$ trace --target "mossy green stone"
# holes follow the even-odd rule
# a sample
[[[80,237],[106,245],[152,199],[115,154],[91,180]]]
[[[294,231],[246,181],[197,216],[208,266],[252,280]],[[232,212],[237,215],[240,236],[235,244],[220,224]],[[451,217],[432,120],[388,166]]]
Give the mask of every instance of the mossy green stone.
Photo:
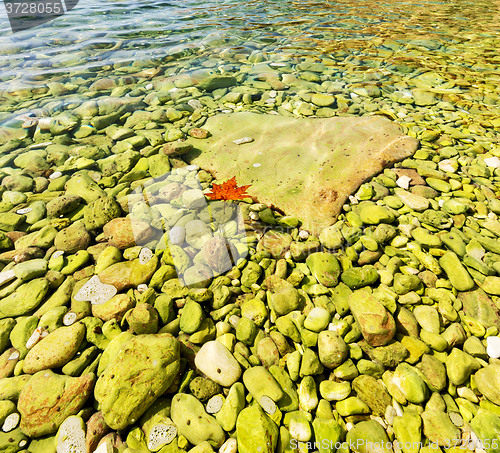
[[[395,219],[394,214],[386,207],[378,205],[373,202],[369,201],[363,201],[357,206],[357,211],[363,223],[371,225],[377,225],[381,223],[392,223]]]
[[[358,289],[375,283],[379,280],[379,275],[375,267],[370,265],[366,265],[362,267],[352,267],[346,270],[342,273],[341,278],[342,282],[347,285],[351,289]]]
[[[460,431],[451,421],[448,414],[444,412],[436,410],[431,411],[427,410],[420,415],[423,421],[423,432],[426,438],[440,446],[448,446],[454,441],[452,440],[460,439]]]
[[[5,318],[19,316],[29,313],[36,309],[42,302],[49,289],[49,281],[44,278],[36,278],[22,285],[12,294],[0,300],[0,319]]]
[[[418,453],[420,449],[422,428],[422,419],[418,413],[405,412],[401,417],[396,417],[393,424],[395,436],[401,446],[403,453]]]
[[[479,438],[482,441],[485,448],[488,453],[500,453],[500,417],[496,414],[484,409],[479,409],[470,424],[474,432]]]
[[[357,377],[353,380],[352,385],[357,394],[357,396],[369,406],[373,415],[377,415],[384,416],[386,409],[391,403],[391,398],[381,383],[371,376],[362,375]]]
[[[259,405],[252,405],[242,410],[239,415],[236,425],[236,432],[238,444],[238,453],[274,453],[278,442],[279,434],[279,429],[275,422],[261,409]]]
[[[110,362],[97,381],[94,393],[96,399],[99,403],[106,423],[113,429],[122,429],[134,423],[172,383],[178,373],[180,364],[180,346],[178,341],[169,334],[138,335],[128,341],[118,353]]]
[[[475,373],[474,377],[478,390],[489,400],[495,404],[500,405],[500,365],[493,363],[495,364],[490,364],[482,368]]]
[[[318,281],[318,282],[327,287],[333,287],[337,285],[341,270],[340,264],[336,257],[332,254],[324,252],[317,252],[307,256],[306,263],[312,274]]]
[[[359,453],[369,453],[375,451],[382,453],[392,453],[392,449],[390,445],[389,439],[383,427],[376,420],[372,420],[368,421],[363,421],[356,424],[347,434],[346,440],[349,445],[356,445],[356,448]]]
[[[236,382],[230,387],[229,392],[220,410],[215,415],[216,419],[222,428],[227,432],[231,432],[235,429],[237,420],[240,412],[245,408],[245,390],[244,385],[240,382]]]
[[[448,378],[453,384],[458,386],[465,382],[470,375],[481,368],[480,363],[473,357],[457,348],[453,348],[446,360],[446,367]]]
[[[224,441],[226,436],[223,430],[215,418],[207,413],[203,404],[191,394],[177,394],[172,398],[171,417],[178,430],[178,434],[183,435],[192,445],[197,445],[203,442],[208,441],[212,447],[220,448]]]

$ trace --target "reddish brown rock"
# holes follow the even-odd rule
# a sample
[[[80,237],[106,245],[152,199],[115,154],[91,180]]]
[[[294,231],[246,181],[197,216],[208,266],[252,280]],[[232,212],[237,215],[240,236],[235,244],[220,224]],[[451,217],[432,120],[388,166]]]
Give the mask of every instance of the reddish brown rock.
[[[133,246],[147,243],[155,234],[155,230],[150,225],[143,221],[137,219],[123,218],[116,218],[106,224],[103,229],[104,234],[109,244],[120,249],[125,249]]]
[[[87,422],[86,443],[87,451],[91,452],[95,451],[98,445],[102,438],[108,434],[111,429],[105,422],[102,413],[100,411],[93,414]]]
[[[77,378],[56,374],[49,369],[35,373],[21,391],[17,407],[21,415],[21,422],[20,426],[23,433],[34,438],[55,433],[64,420],[69,416],[77,414],[92,393],[96,378],[95,374],[88,374]]]

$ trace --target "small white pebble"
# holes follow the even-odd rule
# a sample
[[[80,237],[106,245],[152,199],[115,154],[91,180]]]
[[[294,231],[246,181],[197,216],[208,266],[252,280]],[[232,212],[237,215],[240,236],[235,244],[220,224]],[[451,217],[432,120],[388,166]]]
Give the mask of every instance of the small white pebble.
[[[43,327],[37,327],[33,332],[27,341],[26,346],[27,349],[30,349],[36,345],[41,338],[42,328]]]
[[[442,207],[445,202],[445,200],[441,199],[438,200],[439,207]]]
[[[197,171],[201,168],[197,165],[194,164],[190,165],[189,165],[185,167],[184,168],[189,171]]]
[[[351,195],[350,197],[349,195],[349,200],[351,204],[358,204],[359,202],[359,201],[356,197]]]
[[[28,147],[30,150],[35,149],[39,149],[44,148],[52,144],[52,142],[47,142],[39,143],[31,145]]]
[[[231,281],[231,285],[235,287],[239,287],[241,284],[239,280],[238,279],[234,279]]]
[[[184,243],[186,232],[185,228],[181,226],[174,226],[169,232],[169,238],[172,244],[175,245],[180,245]]]
[[[289,251],[288,250],[285,254],[284,258],[287,259],[291,259],[291,252]]]
[[[439,169],[443,171],[454,173],[456,171],[451,162],[449,159],[445,159],[447,160],[440,161],[438,164]]]
[[[349,422],[344,426],[346,426],[346,430],[349,431],[355,426],[350,422]]]
[[[143,293],[148,289],[148,288],[147,284],[139,284],[137,287],[137,291],[142,294]]]
[[[7,433],[11,431],[17,427],[20,421],[20,414],[18,413],[12,413],[5,418],[2,428],[2,431]]]
[[[147,90],[152,90],[154,87],[155,86],[151,83],[150,83],[146,85],[145,88]]]
[[[306,240],[309,236],[309,232],[305,230],[300,230],[299,234],[299,238]]]
[[[71,325],[76,321],[77,317],[76,313],[72,312],[68,312],[63,318],[63,323],[65,326],[69,326]]]
[[[249,216],[251,219],[251,220],[257,221],[255,220],[259,220],[259,216],[258,213],[254,212],[250,212],[249,215]]]
[[[228,438],[220,448],[218,453],[237,453],[237,440],[233,438]]]
[[[258,163],[254,163],[253,166],[253,167],[257,168],[261,166],[263,164]]]
[[[495,213],[491,212],[489,212],[487,217],[492,220],[497,220],[498,218],[498,217]]]
[[[112,446],[107,442],[103,442],[94,452],[95,453],[108,453],[113,451],[114,450]]]
[[[201,109],[203,108],[203,104],[198,100],[194,99],[192,99],[188,101],[188,105],[192,107],[194,109]]]
[[[400,404],[393,398],[393,402],[392,406],[393,406],[396,412],[397,416],[402,417],[403,415],[403,410]]]
[[[49,177],[50,180],[54,180],[62,176],[62,173],[59,171],[55,171],[57,172],[52,173]]]
[[[485,164],[489,167],[496,168],[500,167],[500,160],[498,157],[494,156],[495,157],[485,158],[484,160]]]
[[[16,211],[17,214],[26,214],[32,211],[32,208],[26,207],[28,208],[23,208]]]
[[[18,352],[17,350],[13,352],[8,358],[8,360],[15,360],[19,359],[20,355],[19,350]]]
[[[496,336],[491,336],[486,339],[487,341],[487,354],[488,354],[490,358],[494,358],[495,359],[500,358],[500,337]]]
[[[239,145],[253,142],[254,140],[253,138],[249,137],[242,137],[242,138],[232,141],[237,145]]]
[[[402,175],[397,179],[396,184],[400,187],[404,189],[408,189],[409,188],[409,184],[411,180],[411,178],[406,175]]]
[[[145,247],[143,248],[142,248],[139,254],[139,260],[140,264],[147,264],[153,257],[153,253],[149,248]]]
[[[2,285],[8,281],[14,279],[15,277],[14,270],[10,270],[8,271],[0,272],[0,285]]]

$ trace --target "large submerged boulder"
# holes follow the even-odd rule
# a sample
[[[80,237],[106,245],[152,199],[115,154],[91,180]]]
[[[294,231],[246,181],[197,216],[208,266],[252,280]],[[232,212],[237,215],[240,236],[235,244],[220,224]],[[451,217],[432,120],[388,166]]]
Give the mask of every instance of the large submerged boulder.
[[[180,344],[171,334],[158,334],[156,335],[139,335],[130,340],[109,364],[99,378],[96,384],[94,395],[100,406],[106,424],[116,430],[121,430],[137,421],[142,414],[167,390],[179,372],[180,360]]]
[[[193,150],[183,156],[188,162],[197,164],[214,174],[217,179],[228,179],[236,176],[239,185],[251,184],[248,193],[259,201],[279,208],[289,215],[293,215],[302,220],[305,228],[317,234],[324,228],[332,224],[349,196],[365,181],[389,165],[412,155],[417,150],[418,140],[404,135],[397,124],[381,116],[318,118],[297,118],[241,112],[210,117],[204,126],[212,135],[203,141],[192,138],[186,140],[194,146]],[[241,140],[247,143],[237,144],[239,140],[246,137],[253,140]]]

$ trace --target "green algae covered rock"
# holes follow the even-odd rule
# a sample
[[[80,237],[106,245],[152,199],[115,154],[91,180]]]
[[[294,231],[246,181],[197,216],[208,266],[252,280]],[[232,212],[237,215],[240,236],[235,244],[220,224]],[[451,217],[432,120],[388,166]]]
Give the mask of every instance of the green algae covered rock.
[[[15,428],[17,429],[7,432],[0,431],[0,451],[3,453],[16,453],[20,451],[27,451],[23,450],[28,444],[29,438],[24,434],[20,428]]]
[[[389,439],[383,427],[376,420],[371,420],[367,421],[363,421],[356,424],[347,434],[346,440],[349,445],[356,445],[356,450],[360,453],[369,453],[375,451],[382,453],[392,453],[392,449],[390,445]]]
[[[450,446],[454,440],[460,439],[460,431],[452,422],[449,416],[446,412],[438,410],[426,410],[421,415],[423,422],[423,431],[425,436],[432,442],[440,446]]]
[[[136,421],[171,384],[179,372],[180,348],[179,342],[169,334],[159,334],[155,335],[139,335],[128,341],[115,357],[110,362],[97,381],[94,394],[99,404],[105,420],[110,427],[117,430],[123,429]]]
[[[287,214],[294,216],[304,222],[303,227],[314,234],[319,234],[321,229],[331,225],[348,197],[370,176],[380,171],[389,162],[394,162],[412,154],[416,149],[418,141],[402,134],[397,125],[380,116],[320,118],[292,118],[280,115],[264,115],[247,112],[211,116],[204,126],[212,135],[202,142],[191,137],[185,141],[194,145],[194,150],[184,156],[187,163],[195,163],[212,174],[218,179],[224,180],[235,176],[241,184],[253,184],[247,191],[265,204],[277,206]],[[388,221],[395,216],[386,208],[372,204],[384,211],[383,219]],[[240,146],[233,141],[249,136],[253,140]],[[344,153],[345,143],[349,143],[349,153]],[[310,178],[311,173],[318,177]],[[308,168],[307,174],[302,170]]]
[[[19,316],[29,313],[37,308],[43,300],[49,289],[49,281],[44,278],[36,278],[22,285],[14,292],[8,296],[0,300],[0,319]]]
[[[341,271],[340,263],[336,257],[332,254],[324,252],[317,252],[307,256],[306,263],[312,274],[318,281],[318,282],[327,287],[335,287],[338,281]]]
[[[245,392],[244,385],[240,382],[235,382],[230,388],[227,396],[220,410],[215,415],[216,419],[220,425],[226,432],[230,432],[235,429],[238,416],[245,406]]]
[[[85,228],[84,225],[78,222],[58,232],[54,240],[54,244],[57,249],[71,254],[77,252],[77,251],[86,249],[90,244],[91,238],[88,232]]]
[[[480,392],[493,403],[500,405],[500,366],[497,363],[488,365],[476,372],[474,376],[477,387]]]
[[[91,203],[99,198],[108,196],[89,175],[80,173],[72,176],[70,180],[66,184],[66,194],[72,194],[77,195],[86,201],[87,204]]]
[[[238,453],[253,453],[257,452],[264,453],[274,453],[277,445],[279,436],[279,428],[271,418],[257,405],[253,405],[242,410],[239,415],[236,425],[236,432],[238,444]]]
[[[184,436],[188,441],[195,446],[207,440],[214,448],[220,448],[224,442],[225,438],[225,433],[215,418],[207,413],[202,403],[192,395],[188,394],[177,394],[172,398],[171,417],[177,428],[179,434]]]
[[[357,290],[348,297],[349,308],[360,326],[362,334],[367,343],[372,346],[381,346],[385,345],[394,337],[396,330],[396,325],[393,317],[380,302],[367,291],[362,289]]]
[[[84,215],[84,224],[87,230],[93,230],[101,228],[115,218],[120,217],[122,211],[120,205],[116,202],[114,198],[108,197],[102,197],[92,202],[85,208]]]
[[[83,406],[91,394],[96,378],[94,374],[87,374],[77,378],[55,374],[50,370],[45,370],[34,374],[20,392],[18,404],[18,409],[21,415],[21,430],[30,437],[38,437],[55,433],[66,418],[77,413]]]
[[[405,412],[401,417],[395,417],[393,425],[395,434],[397,439],[401,446],[403,453],[418,453],[420,449],[422,426],[422,419],[418,413]]]
[[[346,284],[349,288],[353,289],[357,289],[366,286],[370,285],[378,281],[379,276],[375,267],[370,265],[368,265],[361,267],[353,267],[348,269],[343,272],[341,276],[342,282]]]
[[[23,366],[23,371],[28,374],[32,374],[45,369],[50,369],[62,367],[71,360],[78,350],[85,336],[85,326],[81,323],[77,323],[66,327],[60,327],[37,343],[27,354]]]
[[[267,278],[264,283],[269,288],[270,292],[269,305],[275,311],[278,316],[285,315],[298,308],[299,304],[299,295],[297,289],[292,284],[287,281],[282,279],[274,275]]]
[[[384,415],[387,407],[391,404],[391,398],[383,386],[376,379],[371,376],[365,375],[360,375],[354,379],[352,385],[358,396],[362,400],[369,406],[373,415]]]
[[[496,453],[500,452],[500,417],[496,414],[484,409],[479,409],[470,424],[474,432],[479,438],[483,444],[485,449],[490,453]]]

